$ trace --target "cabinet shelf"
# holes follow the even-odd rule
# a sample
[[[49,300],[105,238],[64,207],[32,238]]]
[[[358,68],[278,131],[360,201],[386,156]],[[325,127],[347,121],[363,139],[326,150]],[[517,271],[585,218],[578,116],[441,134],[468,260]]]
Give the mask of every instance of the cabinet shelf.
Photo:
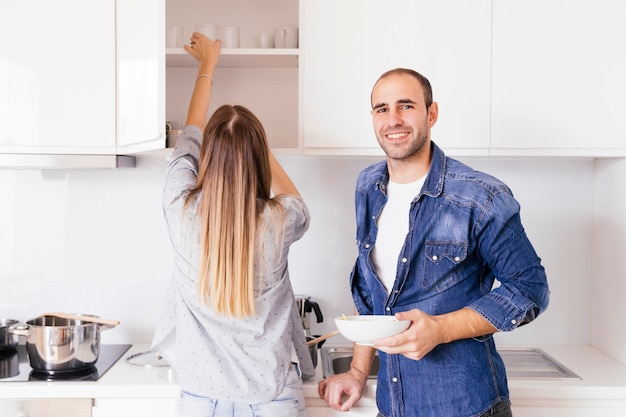
[[[297,68],[299,64],[299,49],[278,49],[246,48],[223,48],[217,67],[256,68]],[[167,67],[197,67],[197,61],[182,48],[166,48],[166,63]]]

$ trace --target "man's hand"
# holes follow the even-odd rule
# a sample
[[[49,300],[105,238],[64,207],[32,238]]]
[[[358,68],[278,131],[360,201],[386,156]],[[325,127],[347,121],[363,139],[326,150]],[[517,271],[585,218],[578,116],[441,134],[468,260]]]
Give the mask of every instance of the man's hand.
[[[376,352],[373,348],[365,346],[355,345],[350,370],[344,373],[335,375],[321,381],[318,387],[318,392],[321,399],[323,399],[333,408],[344,412],[350,410],[362,396],[364,392],[374,356]]]
[[[334,409],[345,412],[350,410],[363,395],[367,378],[362,379],[360,374],[355,374],[353,370],[348,371],[348,372],[331,376],[323,380],[319,383],[318,390],[321,399],[323,399]]]
[[[410,359],[420,360],[439,344],[472,337],[477,337],[496,332],[495,328],[479,314],[467,307],[453,312],[441,315],[429,315],[418,309],[397,313],[395,317],[399,320],[411,320],[411,324],[408,329],[401,333],[391,337],[375,340],[374,347],[389,354],[401,354]]]

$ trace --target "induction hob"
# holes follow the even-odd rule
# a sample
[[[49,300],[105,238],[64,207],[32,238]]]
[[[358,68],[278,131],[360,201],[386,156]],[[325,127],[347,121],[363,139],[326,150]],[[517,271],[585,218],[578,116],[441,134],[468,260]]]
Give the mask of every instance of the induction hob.
[[[128,344],[106,344],[100,346],[100,352],[97,360],[93,366],[77,371],[55,372],[51,373],[33,370],[30,365],[27,352],[24,345],[19,345],[13,350],[0,352],[0,382],[55,381],[96,381],[105,374],[106,371],[124,355],[132,345]]]

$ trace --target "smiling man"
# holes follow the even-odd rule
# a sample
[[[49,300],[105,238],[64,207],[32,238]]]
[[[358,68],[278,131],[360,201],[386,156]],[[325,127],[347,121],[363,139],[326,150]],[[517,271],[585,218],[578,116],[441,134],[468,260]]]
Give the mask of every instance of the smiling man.
[[[356,345],[350,371],[321,381],[318,394],[335,409],[348,411],[362,395],[376,349],[380,350],[380,368],[377,384],[377,402],[380,417],[512,416],[504,364],[497,352],[492,335],[498,331],[510,331],[533,320],[548,307],[549,293],[545,271],[521,224],[518,202],[504,183],[446,156],[431,139],[431,129],[438,119],[438,105],[433,100],[431,85],[427,79],[413,70],[399,68],[384,73],[375,84],[371,94],[373,125],[379,143],[386,155],[385,160],[366,168],[359,176],[355,192],[358,256],[350,279],[354,303],[359,314],[395,315],[398,319],[411,320],[410,328],[398,335],[375,341],[373,347]]]

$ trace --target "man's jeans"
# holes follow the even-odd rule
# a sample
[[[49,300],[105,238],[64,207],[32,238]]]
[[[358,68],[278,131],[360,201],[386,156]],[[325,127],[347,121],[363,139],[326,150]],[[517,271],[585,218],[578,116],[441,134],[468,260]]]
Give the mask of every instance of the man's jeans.
[[[484,413],[479,417],[512,417],[511,407],[509,401],[500,401],[493,407],[485,413]],[[376,417],[384,417],[380,412]]]
[[[511,407],[509,401],[500,401],[493,407],[485,413],[480,416],[483,417],[489,417],[487,416],[496,417],[512,417]]]

